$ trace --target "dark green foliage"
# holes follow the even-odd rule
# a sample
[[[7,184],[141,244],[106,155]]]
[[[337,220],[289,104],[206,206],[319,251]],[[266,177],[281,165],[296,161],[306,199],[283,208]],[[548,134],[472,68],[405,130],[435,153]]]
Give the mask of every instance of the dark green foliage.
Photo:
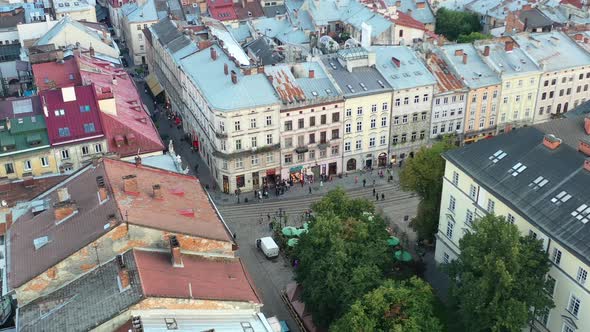
[[[482,28],[477,15],[472,13],[451,10],[444,8],[440,8],[436,14],[436,20],[435,33],[444,35],[448,40],[455,41],[461,35],[468,35],[474,32],[480,32]]]

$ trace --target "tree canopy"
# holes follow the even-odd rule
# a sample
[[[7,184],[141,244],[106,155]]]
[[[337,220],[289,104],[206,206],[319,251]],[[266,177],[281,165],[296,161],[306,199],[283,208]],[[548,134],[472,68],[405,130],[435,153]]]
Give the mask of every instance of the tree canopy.
[[[317,325],[325,327],[346,312],[354,301],[366,293],[377,287],[383,282],[385,270],[391,266],[392,256],[386,244],[388,236],[383,218],[373,214],[374,205],[365,199],[349,199],[343,190],[337,189],[330,192],[320,201],[312,205],[315,219],[310,225],[308,233],[302,236],[295,250],[295,255],[299,260],[299,265],[296,271],[296,281],[304,287],[302,295],[307,310],[311,312]]]
[[[540,316],[547,312],[553,305],[551,297],[546,290],[547,284],[545,277],[551,265],[540,241],[531,236],[521,237],[517,227],[509,222],[503,217],[489,215],[474,222],[473,231],[464,235],[459,244],[461,252],[457,259],[451,262],[447,268],[452,281],[450,293],[457,303],[459,312],[467,331],[519,331],[536,316]]]
[[[436,14],[436,20],[435,33],[444,35],[448,40],[455,41],[461,35],[469,35],[473,32],[480,32],[482,28],[477,15],[472,13],[451,10],[444,8],[440,8]]]
[[[411,225],[418,233],[419,239],[433,239],[437,229],[444,172],[445,162],[441,155],[445,151],[455,148],[453,136],[445,136],[443,140],[434,144],[429,148],[423,147],[415,154],[414,158],[407,159],[400,173],[400,184],[403,190],[415,191],[421,198],[417,216],[412,220]]]
[[[383,285],[367,294],[355,302],[344,316],[332,324],[330,330],[335,332],[346,331],[360,332],[364,331],[371,332],[375,331],[400,332],[434,332],[443,331],[439,320],[435,317],[433,307],[435,299],[430,286],[420,279],[413,277],[411,279],[400,281],[388,280]]]
[[[491,39],[492,35],[480,33],[481,32],[470,32],[472,33],[466,35],[464,34],[459,35],[457,39],[458,44],[459,43],[471,43],[477,40]]]

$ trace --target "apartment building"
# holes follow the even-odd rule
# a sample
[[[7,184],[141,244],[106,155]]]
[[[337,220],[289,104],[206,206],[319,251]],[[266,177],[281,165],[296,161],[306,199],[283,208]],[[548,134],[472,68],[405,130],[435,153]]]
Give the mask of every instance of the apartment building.
[[[344,142],[343,161],[346,173],[367,167],[383,167],[387,165],[388,159],[389,125],[380,123],[383,118],[390,119],[391,113],[392,88],[386,80],[375,67],[376,61],[375,53],[364,48],[359,47],[340,50],[334,55],[329,55],[322,58],[323,63],[329,74],[345,97],[344,106]]]
[[[66,17],[70,17],[74,20],[80,21],[97,22],[96,12],[95,7],[96,1],[76,0],[51,0],[52,4],[52,10],[56,19],[60,19]]]
[[[590,316],[586,315],[590,301],[588,274],[590,268],[588,240],[590,236],[588,225],[590,215],[588,186],[590,186],[590,144],[587,139],[590,134],[590,118],[581,116],[550,121],[538,126],[523,128],[443,154],[446,162],[435,258],[438,263],[446,263],[456,258],[459,253],[459,242],[464,233],[470,230],[472,225],[478,218],[491,213],[505,217],[510,222],[516,225],[523,235],[530,234],[543,241],[544,250],[549,254],[552,264],[547,277],[555,306],[547,316],[536,318],[533,331],[568,332],[590,330]]]
[[[129,54],[134,64],[137,65],[146,64],[146,42],[143,30],[158,22],[161,17],[159,15],[154,0],[148,0],[146,1],[125,3],[121,8],[122,14],[122,27],[124,40],[129,51]]]
[[[520,127],[528,124],[532,124],[538,89],[541,71],[535,62],[521,49],[515,46],[514,42],[510,38],[503,41],[499,40],[491,41],[487,41],[476,44],[476,48],[480,51],[484,60],[500,77],[502,86],[499,101],[499,105],[497,123],[499,132],[514,127]]]
[[[21,179],[27,177],[40,176],[54,173],[58,173],[57,163],[50,147],[47,129],[39,97],[31,97],[0,101],[0,165],[0,177],[10,179]]]
[[[319,181],[321,177],[334,176],[342,172],[343,113],[344,99],[338,90],[333,84],[320,63],[316,62],[306,62],[293,65],[277,65],[265,66],[264,71],[274,88],[281,101],[280,117],[281,165],[281,179],[290,180],[296,183],[302,181]]]
[[[229,44],[225,43],[225,49],[216,44],[180,59],[182,98],[188,106],[189,113],[183,114],[184,131],[193,133],[193,139],[198,142],[199,150],[217,182],[224,192],[251,191],[266,184],[270,186],[275,183],[280,172],[280,147],[279,116],[280,102],[273,87],[264,74],[263,67],[251,66],[249,57],[238,47],[230,47],[235,53],[228,53]]]
[[[380,119],[380,126],[387,126],[389,121],[390,131],[389,158],[391,163],[401,162],[407,157],[413,157],[414,153],[427,144],[429,136],[433,92],[436,81],[434,77],[414,51],[405,46],[376,46],[371,48],[376,54],[376,67],[393,89],[391,116],[387,122],[384,118]]]
[[[587,100],[589,94],[590,76],[590,55],[574,41],[565,34],[559,31],[553,31],[533,34],[527,33],[518,34],[512,37],[523,52],[533,59],[543,72],[540,80],[534,117],[534,123],[547,121],[557,114],[564,113]]]
[[[429,138],[435,138],[441,135],[456,133],[462,141],[463,128],[465,114],[467,95],[468,90],[460,79],[450,70],[449,66],[442,57],[435,53],[431,53],[427,55],[426,63],[429,69],[435,77],[437,82],[434,88],[433,103],[430,123]]]
[[[471,44],[453,44],[440,47],[441,53],[444,57],[446,62],[451,65],[454,74],[461,78],[465,86],[469,89],[466,103],[464,129],[464,137],[463,142],[468,144],[489,136],[495,134],[497,126],[498,105],[501,86],[501,81],[497,73],[484,62],[476,48]]]

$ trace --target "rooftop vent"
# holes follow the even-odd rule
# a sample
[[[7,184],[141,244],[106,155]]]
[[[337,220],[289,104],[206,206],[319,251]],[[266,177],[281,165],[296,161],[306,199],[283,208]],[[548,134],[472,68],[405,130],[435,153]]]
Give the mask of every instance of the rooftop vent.
[[[48,236],[42,236],[44,237],[35,238],[33,241],[33,245],[34,243],[35,250],[38,250],[47,244],[48,244],[49,241]]]

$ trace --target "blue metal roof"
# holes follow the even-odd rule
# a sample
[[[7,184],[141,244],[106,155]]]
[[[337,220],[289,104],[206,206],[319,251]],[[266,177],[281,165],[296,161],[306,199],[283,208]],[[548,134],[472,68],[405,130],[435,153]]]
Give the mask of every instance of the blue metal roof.
[[[424,4],[424,8],[418,8],[416,0],[401,0],[401,6],[397,8],[397,10],[407,14],[424,24],[434,24],[436,19],[427,1],[423,0]],[[385,0],[385,3],[389,6],[394,6],[398,0]]]
[[[572,39],[563,33],[558,31],[551,32],[539,33],[532,34],[524,33],[513,36],[513,39],[517,42],[521,49],[525,52],[541,66],[544,71],[554,71],[590,65],[590,55],[576,44]]]
[[[483,61],[475,47],[472,44],[465,43],[461,44],[451,44],[445,45],[440,48],[446,60],[453,68],[458,75],[469,88],[475,89],[487,86],[500,84],[501,81],[497,73]],[[463,64],[463,55],[455,55],[455,51],[462,50],[464,54],[467,54],[467,63]]]
[[[415,52],[405,46],[374,46],[369,49],[376,53],[376,68],[394,89],[406,89],[414,87],[418,87],[436,84],[436,79],[427,68],[420,58],[417,57]],[[392,57],[400,61],[399,67],[393,62]]]
[[[196,85],[209,104],[212,110],[227,111],[267,106],[271,106],[279,103],[279,99],[275,94],[274,89],[268,81],[264,74],[244,75],[240,70],[225,54],[217,45],[213,46],[218,55],[217,61],[211,60],[210,49],[205,49],[183,58],[180,62],[183,70],[187,75]],[[238,83],[233,85],[230,75],[224,75],[224,64],[228,64],[230,73],[232,70],[237,73]]]

